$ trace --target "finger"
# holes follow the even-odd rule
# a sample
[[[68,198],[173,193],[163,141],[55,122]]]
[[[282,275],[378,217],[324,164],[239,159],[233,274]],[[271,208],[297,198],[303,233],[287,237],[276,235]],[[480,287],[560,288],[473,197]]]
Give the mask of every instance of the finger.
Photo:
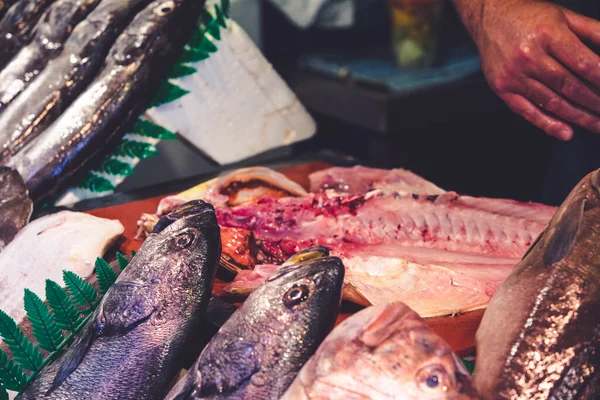
[[[600,46],[600,21],[590,18],[581,15],[565,9],[565,15],[570,28],[579,38],[593,43],[598,46]]]
[[[525,89],[526,93],[522,93],[534,104],[538,104],[542,109],[555,115],[567,122],[575,124],[595,133],[600,133],[600,117],[574,105],[569,102],[540,82],[529,78],[525,83]]]
[[[547,56],[544,60],[538,63],[536,70],[531,72],[531,76],[565,98],[578,105],[600,114],[600,96],[593,90],[564,67],[560,63]]]
[[[564,141],[569,141],[573,135],[573,131],[571,127],[557,119],[550,116],[541,111],[528,100],[524,97],[518,94],[512,93],[502,94],[502,98],[513,111],[522,116],[531,123],[544,131],[548,134]]]
[[[595,89],[600,89],[600,57],[583,44],[573,33],[569,33],[567,38],[552,40],[549,47],[550,52],[560,63],[564,65],[580,77],[594,85]]]

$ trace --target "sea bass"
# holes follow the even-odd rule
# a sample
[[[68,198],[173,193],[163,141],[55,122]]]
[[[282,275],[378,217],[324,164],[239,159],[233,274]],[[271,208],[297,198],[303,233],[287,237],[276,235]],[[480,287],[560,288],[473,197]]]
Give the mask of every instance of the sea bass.
[[[0,68],[4,67],[6,64],[22,46],[28,42],[31,31],[42,14],[45,10],[54,0],[18,0],[6,13],[0,21]]]
[[[28,223],[33,211],[33,204],[28,196],[28,192],[22,179],[16,171],[5,167],[0,167],[0,253],[8,245],[23,227]]]
[[[0,161],[5,160],[14,154],[26,144],[30,142],[49,126],[86,87],[98,72],[116,38],[141,8],[151,0],[104,0],[88,16],[84,21],[77,25],[66,42],[60,56],[50,61],[34,80],[0,115],[0,152]]]
[[[344,266],[338,258],[326,256],[326,252],[316,249],[289,260],[286,268],[259,287],[227,321],[203,351],[193,366],[165,399],[279,399],[295,377],[302,366],[310,357],[333,327],[339,311],[344,270]]]
[[[44,299],[45,280],[49,279],[62,283],[62,270],[69,270],[85,278],[92,275],[96,258],[103,256],[106,251],[123,233],[124,227],[119,221],[100,218],[84,213],[68,211],[62,211],[33,220],[20,231],[13,240],[0,254],[0,308],[19,323],[25,315],[23,304],[23,289],[28,288]]]
[[[63,48],[63,44],[78,23],[97,5],[100,0],[57,0],[46,10],[33,30],[31,41],[18,52],[15,56],[0,72],[0,113],[20,93],[27,87],[30,83],[46,66],[49,61],[58,55]]]
[[[124,128],[145,108],[153,93],[154,86],[160,82],[161,73],[166,73],[171,64],[167,61],[183,32],[189,27],[193,27],[204,2],[194,0],[156,0],[139,13],[114,44],[100,73],[90,85],[53,124],[9,161],[6,165],[13,166],[23,176],[33,199],[37,201],[42,195],[49,196],[65,185],[68,179],[98,154],[104,152],[107,142],[123,132]]]
[[[557,211],[547,227],[493,297],[484,316],[476,337],[477,354],[475,376],[475,385],[484,399],[599,399],[600,392],[600,320],[598,311],[600,307],[600,219],[600,169],[589,174],[579,182]]]
[[[402,303],[390,303],[366,308],[344,321],[334,329],[303,368],[281,400],[306,400],[311,399],[328,400],[341,399],[382,400],[386,399],[419,400],[465,400],[478,398],[474,389],[469,375],[461,361],[453,352],[450,346],[428,328],[424,321],[413,311]]]
[[[65,353],[47,366],[22,395],[20,399],[60,399],[121,398],[145,400],[163,398],[170,382],[181,367],[178,362],[184,355],[189,341],[197,330],[210,298],[221,249],[219,230],[212,206],[201,201],[194,201],[183,205],[162,219],[112,287],[108,290],[92,317]]]

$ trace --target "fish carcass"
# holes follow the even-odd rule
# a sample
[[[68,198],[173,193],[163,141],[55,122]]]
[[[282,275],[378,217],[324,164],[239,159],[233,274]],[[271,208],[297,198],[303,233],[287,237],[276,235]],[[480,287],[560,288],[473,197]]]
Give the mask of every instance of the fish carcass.
[[[495,294],[484,316],[476,336],[477,354],[475,376],[475,385],[484,399],[596,399],[600,398],[600,252],[597,247],[600,240],[600,169],[583,178],[564,201],[547,227]]]
[[[425,322],[413,311],[402,303],[384,303],[360,311],[338,325],[325,340],[311,359],[306,363],[293,383],[281,400],[307,400],[311,399],[328,400],[340,399],[383,400],[387,399],[410,400],[459,400],[478,399],[469,374],[462,362],[453,352],[450,346],[428,328]]]
[[[28,223],[33,211],[33,203],[28,196],[28,192],[22,178],[16,171],[6,167],[0,167],[0,253],[7,246],[24,226]]]
[[[83,277],[92,275],[96,258],[103,256],[105,252],[123,232],[124,228],[120,222],[96,217],[88,214],[69,211],[61,211],[34,220],[21,229],[14,239],[0,254],[0,308],[19,323],[25,315],[23,304],[23,292],[25,288],[30,289],[43,299],[45,298],[44,288],[46,279],[62,282],[62,270],[69,270]]]
[[[341,258],[347,268],[344,298],[363,305],[370,305],[390,301],[402,301],[424,317],[446,315],[485,308],[493,294],[553,215],[555,208],[533,203],[521,203],[510,200],[478,198],[442,191],[411,173],[366,169],[326,169],[312,176],[313,182],[325,182],[336,187],[343,181],[343,189],[352,192],[354,188],[380,188],[357,194],[342,193],[330,188],[321,192],[274,198],[265,196],[251,200],[251,196],[243,197],[248,201],[229,205],[227,198],[216,201],[217,216],[222,229],[224,248],[222,264],[238,273],[235,281],[226,287],[229,292],[246,294],[261,283],[265,276],[292,254],[310,246],[323,245],[330,248],[332,254]],[[164,198],[158,209],[159,215],[170,207],[180,195]],[[145,215],[139,223],[142,228],[149,229],[158,216]],[[200,196],[223,192],[222,187],[213,182],[211,192],[195,192]],[[380,187],[374,175],[380,172],[387,183]],[[432,195],[406,193],[407,187],[412,191],[433,191]],[[349,171],[353,171],[357,178],[349,184]],[[362,173],[368,175],[362,183],[359,178]],[[394,182],[400,182],[400,188],[393,189]],[[323,185],[314,183],[314,190]],[[233,172],[228,179],[235,181]]]
[[[202,3],[195,0],[162,0],[152,2],[136,16],[114,43],[100,73],[86,89],[53,124],[5,163],[18,170],[24,178],[32,197],[37,202],[42,195],[49,196],[67,184],[67,180],[98,154],[132,122],[132,117],[145,106],[162,75],[168,72],[169,63],[161,63],[163,58],[171,58],[186,31],[186,25],[190,30],[202,7]]]
[[[278,400],[304,365],[333,327],[339,311],[344,271],[344,266],[338,258],[327,256],[327,251],[315,248],[288,260],[285,267],[258,288],[227,321],[203,351],[193,366],[165,399],[269,399]]]
[[[15,56],[0,72],[0,113],[21,92],[27,87],[30,83],[45,67],[48,61],[56,57],[62,49],[64,43],[75,27],[97,4],[101,0],[57,0],[44,13],[33,30],[30,42],[21,48]]]
[[[104,296],[91,318],[68,349],[44,369],[20,397],[22,399],[75,399],[94,398],[163,399],[169,384],[182,366],[180,362],[190,341],[199,327],[202,315],[209,302],[221,251],[219,229],[212,206],[201,201],[194,201],[181,206],[162,219],[123,272]]]

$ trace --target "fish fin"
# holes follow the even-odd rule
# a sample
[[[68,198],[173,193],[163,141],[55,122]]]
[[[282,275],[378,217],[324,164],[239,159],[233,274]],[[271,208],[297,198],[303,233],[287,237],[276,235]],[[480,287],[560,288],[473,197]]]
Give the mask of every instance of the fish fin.
[[[544,248],[543,259],[545,265],[551,265],[563,259],[568,253],[574,243],[582,222],[586,202],[585,198],[581,199],[576,198],[569,204],[565,205],[564,210],[561,210],[556,221],[551,221],[548,232],[549,236]]]
[[[398,302],[396,303],[392,303],[383,308],[381,312],[364,327],[359,339],[366,345],[373,348],[378,346],[397,330],[397,325],[404,322],[403,321],[412,315],[417,316],[417,314],[408,307],[402,303]]]
[[[217,327],[218,328],[222,327],[225,323],[237,309],[236,306],[224,300],[218,296],[211,296],[208,306],[203,316],[203,320]]]
[[[193,375],[198,375],[197,369],[193,369],[187,372],[172,388],[164,399],[165,400],[174,400],[195,399],[197,398],[196,394],[198,390],[198,385],[197,387],[196,381],[199,377]]]
[[[85,326],[81,333],[74,343],[70,347],[60,360],[60,365],[56,375],[50,387],[47,391],[45,395],[48,395],[60,387],[61,384],[68,378],[71,373],[75,371],[82,361],[93,342],[96,337],[96,324],[94,319],[91,319]]]
[[[372,305],[372,304],[361,292],[352,282],[348,282],[343,288],[343,299],[359,305],[364,307],[368,307]]]
[[[152,295],[149,291],[153,290],[147,286],[129,282],[117,282],[111,287],[112,295],[104,298],[98,310],[98,315],[97,319],[101,332],[101,336],[113,336],[126,334],[151,318],[154,313],[160,314],[160,310],[154,302],[148,300]]]
[[[195,366],[199,372],[199,376],[201,381],[196,383],[200,389],[199,392],[200,397],[206,397],[217,394],[230,393],[235,391],[245,383],[260,369],[259,358],[256,348],[257,344],[245,340],[239,336],[228,333],[220,333],[213,340],[206,349],[202,352],[198,364]],[[230,367],[235,364],[235,368]]]

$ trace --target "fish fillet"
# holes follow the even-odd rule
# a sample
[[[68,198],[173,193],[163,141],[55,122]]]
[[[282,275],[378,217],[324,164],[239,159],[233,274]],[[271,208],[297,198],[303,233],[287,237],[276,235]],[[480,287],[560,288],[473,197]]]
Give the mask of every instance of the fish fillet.
[[[352,167],[335,167],[322,170],[313,173],[309,175],[310,187],[310,192],[318,192],[330,189],[351,194],[358,194],[377,189],[385,191],[393,191],[401,193],[422,194],[441,194],[446,191],[432,183],[410,171],[398,168],[389,170],[365,167],[363,166],[356,166]]]
[[[63,211],[34,220],[25,226],[0,255],[0,308],[19,323],[25,315],[23,296],[26,287],[45,300],[45,280],[50,279],[62,284],[62,270],[69,270],[83,277],[89,277],[93,272],[96,258],[102,256],[106,250],[123,232],[124,228],[120,222],[96,217],[83,213]]]

